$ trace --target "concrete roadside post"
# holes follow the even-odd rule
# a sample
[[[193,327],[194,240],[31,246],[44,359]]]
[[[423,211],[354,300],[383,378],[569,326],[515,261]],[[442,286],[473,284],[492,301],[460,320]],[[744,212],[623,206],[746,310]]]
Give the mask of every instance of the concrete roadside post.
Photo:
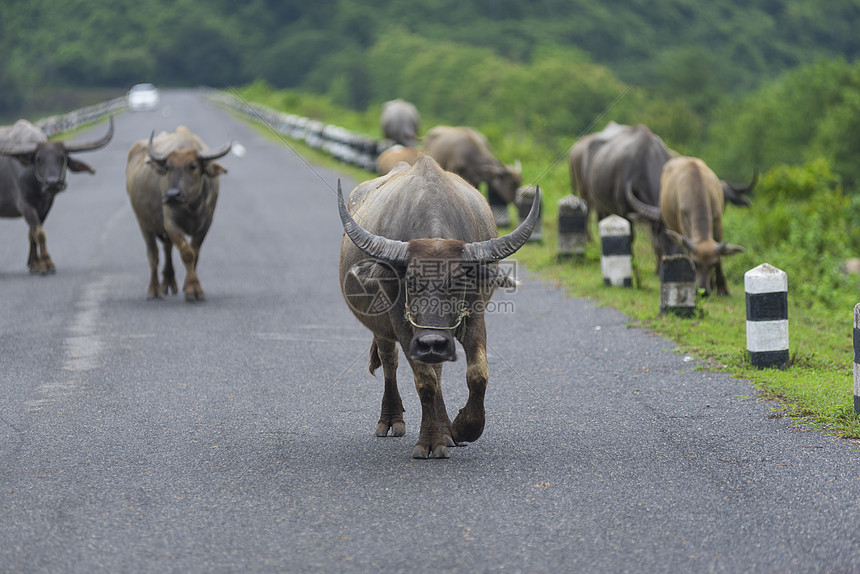
[[[587,205],[582,199],[571,194],[560,199],[558,203],[558,259],[562,260],[576,256],[584,256],[587,240]]]
[[[521,186],[517,191],[515,203],[518,211],[518,221],[522,223],[528,215],[535,198],[535,185]],[[538,242],[542,241],[543,204],[540,208],[538,220],[531,235],[527,241],[532,242]]]
[[[853,399],[855,416],[860,415],[860,302],[854,308],[853,341],[854,358],[853,361]]]
[[[746,298],[746,318],[747,348],[750,360],[753,366],[760,368],[776,367],[783,368],[789,364],[789,340],[787,298],[787,276],[784,272],[766,263],[746,272],[744,279]]]
[[[500,195],[491,188],[488,188],[487,194],[488,196],[488,202],[491,208],[493,216],[498,227],[503,227],[510,225],[510,219],[508,210],[508,206]]]
[[[661,298],[660,313],[669,313],[681,317],[688,318],[693,316],[695,311],[697,291],[695,279],[695,268],[689,257],[683,254],[663,256],[660,266]]]
[[[617,215],[611,215],[599,222],[599,229],[602,253],[601,260],[601,267],[605,285],[615,286],[632,287],[632,271],[631,226],[629,221]]]

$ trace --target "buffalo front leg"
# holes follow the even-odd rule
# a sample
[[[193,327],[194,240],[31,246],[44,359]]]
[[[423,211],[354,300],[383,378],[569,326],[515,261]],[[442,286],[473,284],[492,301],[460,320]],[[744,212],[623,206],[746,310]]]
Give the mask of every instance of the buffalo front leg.
[[[171,293],[176,294],[178,290],[172,258],[172,254],[173,244],[169,237],[163,239],[163,248],[165,261],[162,273],[161,294],[166,295]]]
[[[170,239],[177,248],[186,271],[185,280],[183,290],[186,301],[192,302],[206,300],[196,271],[196,264],[199,253],[199,246],[196,247],[189,244],[182,231],[174,224],[165,219],[165,228]]]
[[[151,233],[143,233],[147,252],[147,258],[150,270],[150,278],[147,293],[147,299],[156,299],[160,298],[161,294],[158,278],[158,266],[159,260],[158,249],[155,235]]]
[[[422,414],[419,438],[413,449],[412,457],[424,459],[429,458],[449,458],[448,442],[442,433],[442,427],[437,409],[439,402],[436,395],[440,393],[439,382],[433,365],[416,361],[409,360],[414,374],[415,382],[422,408]]]
[[[27,264],[29,272],[32,274],[40,274],[39,264],[38,243],[32,230],[28,234],[29,251]]]
[[[37,274],[45,274],[54,273],[56,270],[51,258],[46,249],[46,235],[43,227],[39,224],[30,234],[30,255],[28,259],[28,266],[30,273]]]
[[[28,206],[24,211],[23,215],[29,227],[29,242],[28,269],[31,274],[45,274],[55,272],[55,267],[46,248],[46,235],[40,217],[34,208]]]
[[[443,365],[441,363],[432,365],[436,376],[437,385],[436,400],[436,411],[437,417],[440,427],[440,431],[448,447],[458,446],[453,437],[452,427],[452,423],[448,415],[443,396],[442,387],[442,369]]]
[[[729,292],[726,279],[722,269],[722,266],[720,260],[715,264],[714,281],[715,285],[718,295],[724,296],[729,295]],[[711,281],[710,277],[708,280]]]
[[[469,392],[466,404],[459,412],[452,425],[453,440],[459,443],[476,441],[482,434],[485,423],[485,414],[484,399],[488,381],[488,366],[486,354],[486,330],[483,316],[478,315],[472,319],[472,324],[466,333],[462,342],[466,355],[467,362],[466,379]]]
[[[403,415],[404,410],[396,379],[396,373],[398,365],[398,351],[395,342],[375,338],[375,350],[382,365],[384,374],[384,393],[382,401],[380,418],[377,424],[375,434],[380,437],[387,436],[390,429],[392,437],[402,437],[406,431]]]

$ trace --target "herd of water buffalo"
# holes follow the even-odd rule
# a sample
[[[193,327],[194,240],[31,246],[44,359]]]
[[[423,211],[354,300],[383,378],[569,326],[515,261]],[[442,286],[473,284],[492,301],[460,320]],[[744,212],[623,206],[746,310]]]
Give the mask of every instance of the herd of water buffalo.
[[[540,189],[536,191],[529,213],[511,233],[498,238],[495,215],[478,188],[481,183],[508,204],[514,201],[522,183],[520,165],[506,166],[495,157],[485,137],[469,127],[436,126],[419,138],[420,116],[413,105],[400,99],[384,104],[381,121],[384,136],[397,143],[378,156],[379,177],[358,185],[345,201],[338,183],[339,211],[344,231],[339,266],[342,292],[353,313],[373,334],[369,370],[384,369],[384,393],[376,435],[402,436],[405,432],[402,403],[397,384],[398,343],[409,361],[422,407],[421,427],[413,458],[448,458],[450,447],[475,440],[482,434],[485,420],[484,401],[488,375],[484,310],[495,288],[512,285],[512,279],[499,270],[498,262],[519,250],[531,235],[539,219]],[[728,293],[719,258],[743,250],[722,240],[721,219],[725,201],[749,204],[743,194],[753,186],[734,187],[720,181],[701,160],[674,155],[647,127],[610,124],[603,131],[583,137],[570,151],[571,179],[583,200],[601,218],[611,214],[650,220],[656,257],[687,250],[696,265],[698,285],[708,293],[714,284],[719,294]],[[145,241],[150,274],[147,296],[153,300],[178,291],[171,255],[175,244],[186,270],[183,292],[188,302],[205,299],[196,270],[199,252],[213,219],[223,167],[216,161],[231,150],[230,142],[212,150],[183,125],[171,133],[164,132],[133,144],[127,157],[126,188]],[[66,188],[66,170],[95,172],[71,155],[106,147],[113,135],[112,117],[106,135],[95,141],[75,144],[49,140],[36,126],[24,120],[0,129],[0,217],[24,217],[29,227],[29,271],[35,274],[54,273],[42,226],[57,193]],[[452,422],[447,415],[440,383],[443,363],[456,358],[455,340],[465,349],[468,400]],[[165,261],[159,281],[157,240],[162,243]]]
[[[708,296],[715,287],[719,294],[729,293],[720,263],[720,257],[742,252],[744,248],[722,241],[722,215],[726,201],[741,206],[750,205],[746,194],[755,186],[756,178],[747,185],[733,185],[719,179],[703,161],[697,158],[681,156],[668,148],[660,138],[643,125],[629,126],[610,122],[604,130],[580,138],[572,148],[570,155],[570,174],[573,191],[583,199],[589,212],[595,211],[599,220],[611,215],[650,222],[652,226],[652,239],[658,267],[663,255],[687,253],[695,264],[697,286]],[[419,113],[413,105],[402,100],[392,100],[383,106],[381,125],[384,136],[399,144],[384,151],[376,161],[379,174],[388,173],[400,160],[412,164],[420,154],[430,155],[445,169],[456,173],[475,186],[485,181],[489,194],[498,196],[506,203],[513,202],[522,182],[520,165],[504,165],[494,156],[486,139],[471,128],[440,126],[430,129],[423,139],[423,148],[418,147]]]

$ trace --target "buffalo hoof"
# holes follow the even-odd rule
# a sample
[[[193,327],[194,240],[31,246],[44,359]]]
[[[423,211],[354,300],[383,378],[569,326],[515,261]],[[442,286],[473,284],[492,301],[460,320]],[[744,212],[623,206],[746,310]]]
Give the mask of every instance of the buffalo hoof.
[[[205,301],[205,297],[202,291],[197,292],[185,292],[185,298],[186,302],[201,302]]]
[[[437,458],[438,459],[446,459],[450,457],[450,454],[446,446],[438,445],[431,451],[428,445],[416,444],[413,450],[412,458],[421,459]]]
[[[482,434],[484,427],[484,419],[479,420],[473,419],[466,420],[461,411],[455,419],[452,425],[452,433],[454,441],[459,444],[465,442],[472,442],[478,439]]]
[[[395,421],[391,422],[380,420],[377,425],[375,433],[377,437],[387,437],[390,429],[392,437],[401,437],[405,435],[406,432],[405,421]]]

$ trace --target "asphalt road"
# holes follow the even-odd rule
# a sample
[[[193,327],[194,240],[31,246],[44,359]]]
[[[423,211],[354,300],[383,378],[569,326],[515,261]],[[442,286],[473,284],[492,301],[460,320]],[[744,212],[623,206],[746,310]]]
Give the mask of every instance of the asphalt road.
[[[375,437],[383,380],[366,372],[371,336],[352,316],[340,294],[336,272],[341,233],[334,191],[338,173],[308,165],[283,146],[189,92],[166,92],[161,110],[118,116],[114,141],[105,149],[79,156],[97,169],[96,176],[71,174],[46,223],[48,246],[58,270],[53,276],[30,276],[26,270],[27,232],[23,220],[0,220],[0,350],[3,399],[0,403],[0,572],[628,572],[860,572],[860,456],[857,443],[799,429],[788,420],[776,418],[745,381],[703,371],[666,341],[628,325],[622,314],[565,296],[554,287],[527,276],[518,292],[498,297],[512,304],[488,317],[490,376],[485,434],[444,461],[411,459],[421,409],[404,360],[399,371],[408,431],[404,438]],[[185,123],[214,147],[231,137],[248,152],[224,157],[220,202],[197,269],[208,300],[192,305],[179,296],[147,302],[146,251],[124,189],[125,156],[133,141]],[[445,366],[446,401],[452,414],[465,403],[464,359]],[[101,124],[80,138],[103,133]]]

